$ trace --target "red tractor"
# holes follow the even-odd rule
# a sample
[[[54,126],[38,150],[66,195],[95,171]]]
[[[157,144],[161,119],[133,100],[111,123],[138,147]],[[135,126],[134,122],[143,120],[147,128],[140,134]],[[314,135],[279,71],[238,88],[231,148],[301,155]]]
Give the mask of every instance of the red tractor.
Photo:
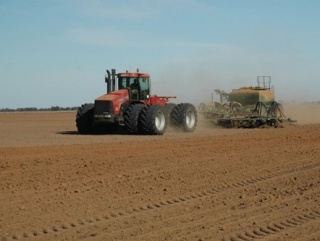
[[[167,101],[175,96],[164,96],[150,95],[150,74],[144,73],[134,72],[116,73],[116,69],[112,69],[110,74],[109,69],[105,78],[107,85],[107,93],[97,98],[94,104],[84,104],[78,109],[76,117],[76,125],[79,132],[83,134],[98,133],[113,133],[120,129],[129,134],[162,135],[169,124],[174,126],[186,132],[193,132],[197,125],[197,113],[195,107],[189,103],[174,104]]]

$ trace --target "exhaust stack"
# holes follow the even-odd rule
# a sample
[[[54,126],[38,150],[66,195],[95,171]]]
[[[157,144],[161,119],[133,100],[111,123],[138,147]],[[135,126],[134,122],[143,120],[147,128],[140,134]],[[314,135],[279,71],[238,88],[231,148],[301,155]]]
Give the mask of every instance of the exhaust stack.
[[[107,92],[108,94],[111,90],[111,85],[110,78],[111,80],[110,75],[110,71],[108,70],[106,70],[107,74],[105,76],[105,81],[107,85]]]
[[[115,86],[116,88],[115,83],[115,81],[116,69],[113,69],[111,70],[112,74],[111,72],[112,76],[112,91],[115,91]]]
[[[107,84],[107,93],[112,92],[110,91],[115,91],[116,88],[115,83],[116,70],[115,69],[111,69],[111,74],[109,70],[106,70],[107,73],[105,77],[105,81]]]

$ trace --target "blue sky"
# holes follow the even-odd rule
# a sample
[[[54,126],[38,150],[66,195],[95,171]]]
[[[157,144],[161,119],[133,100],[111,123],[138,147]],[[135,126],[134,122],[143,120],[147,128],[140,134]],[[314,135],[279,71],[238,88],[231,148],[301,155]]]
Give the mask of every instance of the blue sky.
[[[116,68],[118,72],[140,68],[141,72],[151,73],[153,94],[177,96],[176,102],[190,102],[196,104],[210,99],[214,89],[223,89],[228,92],[241,86],[255,85],[257,75],[271,75],[277,100],[292,101],[319,101],[320,81],[320,1],[314,0],[146,0],[0,0],[0,108],[38,107],[43,108],[54,106],[69,107],[91,102],[97,97],[105,93],[104,77],[106,69]]]

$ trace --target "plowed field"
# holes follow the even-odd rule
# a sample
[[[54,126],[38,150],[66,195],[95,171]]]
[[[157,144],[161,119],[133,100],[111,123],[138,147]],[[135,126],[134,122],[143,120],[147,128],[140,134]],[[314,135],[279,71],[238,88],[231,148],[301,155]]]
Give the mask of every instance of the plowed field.
[[[231,241],[242,240],[320,240],[320,124],[320,120],[315,118],[305,119],[293,125],[285,125],[281,128],[233,129],[207,128],[200,123],[195,133],[180,133],[169,130],[162,136],[98,135],[83,135],[77,134],[74,120],[76,112],[36,112],[34,113],[0,113],[0,240],[24,240],[28,241],[45,240],[122,240],[135,241],[185,240],[196,241],[219,240]]]

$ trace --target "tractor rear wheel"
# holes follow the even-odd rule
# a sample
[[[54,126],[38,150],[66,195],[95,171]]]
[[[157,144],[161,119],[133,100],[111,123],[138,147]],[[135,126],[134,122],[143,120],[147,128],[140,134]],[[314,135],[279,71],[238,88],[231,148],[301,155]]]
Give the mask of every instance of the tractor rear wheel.
[[[76,117],[76,125],[79,133],[84,134],[89,134],[93,132],[93,122],[94,108],[94,104],[90,103],[91,104],[84,104],[78,109]]]
[[[163,107],[164,106],[162,106],[158,104],[153,104],[155,105],[148,105],[143,108],[141,112],[140,121],[140,128],[143,134],[156,135],[162,135],[165,131],[167,126],[167,122],[166,113]]]
[[[193,132],[195,129],[197,125],[197,113],[195,108],[192,104],[186,103],[183,103],[179,104],[173,109],[172,116],[174,122],[178,127],[182,128],[183,131],[188,132]]]
[[[145,105],[140,103],[136,103],[138,104],[133,104],[126,108],[126,109],[124,113],[124,121],[125,125],[124,127],[127,133],[132,134],[140,134],[139,125],[139,121],[140,113],[142,109]]]

